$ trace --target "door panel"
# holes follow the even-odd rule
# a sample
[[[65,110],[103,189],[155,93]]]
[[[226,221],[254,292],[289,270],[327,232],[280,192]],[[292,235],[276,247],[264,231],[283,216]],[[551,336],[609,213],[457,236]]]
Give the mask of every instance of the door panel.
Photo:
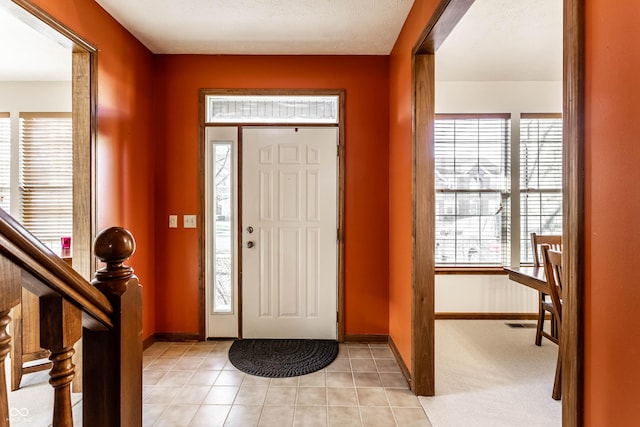
[[[243,169],[243,279],[243,336],[247,338],[336,338],[337,281],[337,152],[338,132],[336,128],[295,128],[269,127],[265,128],[244,128],[242,133]]]

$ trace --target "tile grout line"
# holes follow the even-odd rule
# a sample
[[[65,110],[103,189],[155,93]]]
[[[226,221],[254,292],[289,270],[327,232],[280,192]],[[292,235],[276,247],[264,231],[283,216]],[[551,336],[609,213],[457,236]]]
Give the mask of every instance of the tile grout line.
[[[358,389],[359,388],[355,387],[356,399],[358,411],[358,413],[360,420],[360,425],[363,426],[364,426],[364,416],[363,418],[360,402],[360,398],[358,393]],[[354,378],[354,387],[355,385],[355,376]],[[352,376],[353,374],[353,367],[352,369]]]
[[[347,345],[345,347],[347,354],[349,373],[351,377],[350,385],[338,386],[334,386],[339,389],[344,387],[351,388],[355,394],[355,404],[358,411],[358,419],[361,425],[364,425],[364,420],[360,396],[358,394],[358,387],[356,381],[356,374],[353,363],[357,359],[361,359],[366,360],[370,358],[374,370],[370,372],[375,373],[380,385],[378,386],[370,386],[365,388],[379,388],[385,393],[386,405],[390,412],[396,426],[398,422],[396,414],[392,407],[388,391],[382,379],[382,372],[377,359],[384,359],[384,353],[382,353],[382,357],[378,358],[374,355],[374,350],[369,343],[365,346],[357,346],[351,347]],[[330,371],[326,368],[322,370],[323,374],[323,379],[325,403],[324,404],[325,408],[326,424],[331,426],[331,410],[328,379]],[[265,393],[260,405],[260,411],[257,418],[258,424],[265,420],[267,401],[269,394],[275,392],[278,388],[272,378],[268,383]],[[293,400],[293,416],[291,421],[294,426],[297,419],[300,420],[299,404],[300,392],[300,388],[305,386],[300,381],[300,376],[295,386],[295,396]],[[244,375],[241,382],[238,385],[238,392],[234,397],[224,419],[225,424],[229,419],[233,407],[237,406],[240,389],[244,386],[251,385],[246,381],[249,376]],[[186,362],[183,361],[188,357],[189,350],[194,348],[193,345],[183,351],[177,360],[172,366],[158,381],[159,382],[169,371],[174,370],[175,366]],[[351,348],[366,348],[368,357],[354,358],[351,357]],[[170,347],[167,348],[148,362],[147,366],[149,366],[156,360],[161,358],[168,353],[172,355],[167,357],[175,357],[175,350],[171,351]],[[214,349],[204,353],[193,354],[201,360],[198,366],[201,367],[206,359],[212,356]],[[192,367],[190,376],[181,384],[182,388],[188,386],[188,382],[193,378],[198,369]],[[194,406],[201,409],[204,405],[204,399]],[[166,411],[166,409],[157,417],[156,424],[162,420],[162,416]],[[306,385],[309,387],[316,387],[317,382],[313,381]],[[369,372],[368,368],[366,363],[360,368],[364,368],[363,373]],[[209,387],[209,393],[215,386],[215,379]],[[227,366],[226,361],[219,374],[223,372]],[[384,372],[391,374],[396,372],[389,368],[384,368],[391,372]],[[395,385],[392,378],[390,384],[395,386],[393,388],[402,388]],[[175,395],[169,404],[175,401],[176,397]],[[343,371],[331,371],[331,373],[338,373]],[[379,355],[383,350],[378,350]],[[343,405],[335,405],[339,408]],[[383,348],[380,346],[375,349]],[[421,405],[420,408],[425,412]]]

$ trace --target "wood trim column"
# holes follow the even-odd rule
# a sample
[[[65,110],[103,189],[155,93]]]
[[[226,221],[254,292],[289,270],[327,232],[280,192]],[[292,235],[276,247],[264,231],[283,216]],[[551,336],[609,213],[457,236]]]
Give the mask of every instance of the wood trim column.
[[[435,220],[434,142],[435,98],[435,82],[433,78],[435,71],[434,54],[420,54],[414,56],[414,85],[413,96],[415,116],[415,124],[413,140],[413,178],[412,275],[413,292],[412,303],[412,354],[411,359],[412,382],[411,387],[416,395],[431,396],[435,394],[434,332],[435,324],[434,302],[435,278]]]
[[[87,280],[91,280],[92,268],[91,250],[93,231],[93,205],[92,176],[93,164],[91,129],[91,54],[85,51],[72,53],[72,111],[73,133],[73,235],[72,246],[73,268]]]
[[[426,25],[412,51],[413,89],[412,93],[413,125],[413,180],[412,193],[413,201],[412,236],[412,343],[411,352],[412,380],[411,388],[416,395],[435,395],[435,389],[434,333],[435,325],[435,193],[434,135],[435,115],[435,52],[471,6],[475,0],[441,0]]]
[[[563,57],[564,66],[563,89],[563,252],[564,295],[561,344],[563,357],[562,364],[562,425],[566,427],[581,426],[583,422],[584,378],[583,379],[584,350],[584,184],[584,0],[564,0],[563,29],[564,38]]]

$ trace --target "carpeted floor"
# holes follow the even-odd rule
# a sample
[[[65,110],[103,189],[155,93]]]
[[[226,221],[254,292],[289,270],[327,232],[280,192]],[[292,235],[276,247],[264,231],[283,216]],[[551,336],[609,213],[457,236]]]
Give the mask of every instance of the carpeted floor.
[[[436,397],[420,397],[420,401],[434,427],[511,427],[515,426],[530,427],[546,427],[561,426],[561,402],[551,399],[557,353],[557,346],[545,339],[540,347],[534,345],[535,328],[509,328],[504,321],[482,320],[438,320],[436,325],[435,349]]]
[[[326,340],[282,339],[244,339],[234,341],[229,351],[229,361],[240,371],[253,375],[270,378],[284,378],[305,375],[322,369],[329,365],[338,355],[338,341]]]
[[[10,422],[10,426],[51,427],[53,409],[54,391],[48,381],[50,377],[48,371],[41,371],[22,376],[21,387],[16,391],[10,392],[10,368],[11,362],[8,357],[5,361],[5,372],[7,383]],[[82,426],[82,393],[72,393],[71,396],[74,424],[76,426]]]

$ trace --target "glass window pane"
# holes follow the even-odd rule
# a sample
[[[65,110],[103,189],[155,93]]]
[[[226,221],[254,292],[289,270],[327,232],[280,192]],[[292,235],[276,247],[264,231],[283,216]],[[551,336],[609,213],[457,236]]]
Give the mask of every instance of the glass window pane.
[[[214,246],[214,288],[213,313],[231,313],[233,308],[233,263],[232,220],[233,216],[232,183],[233,174],[232,165],[232,144],[214,144],[214,169],[213,173],[214,185],[214,234],[213,238]]]
[[[19,156],[19,187],[22,200],[20,209],[21,219],[26,228],[44,243],[55,249],[60,247],[60,238],[72,235],[73,206],[72,193],[72,178],[73,174],[72,155],[72,121],[70,113],[20,113]]]
[[[533,258],[530,237],[532,232],[545,235],[562,235],[562,119],[549,117],[523,117],[521,121],[520,146],[521,228],[520,263],[533,263]]]
[[[209,95],[207,99],[207,122],[212,123],[318,123],[334,124],[338,123],[338,96],[237,96]]]
[[[510,234],[508,207],[509,200],[510,166],[509,162],[510,128],[508,117],[477,117],[462,116],[458,118],[449,116],[436,118],[434,152],[435,156],[436,208],[436,264],[464,265],[503,264],[508,258]]]

